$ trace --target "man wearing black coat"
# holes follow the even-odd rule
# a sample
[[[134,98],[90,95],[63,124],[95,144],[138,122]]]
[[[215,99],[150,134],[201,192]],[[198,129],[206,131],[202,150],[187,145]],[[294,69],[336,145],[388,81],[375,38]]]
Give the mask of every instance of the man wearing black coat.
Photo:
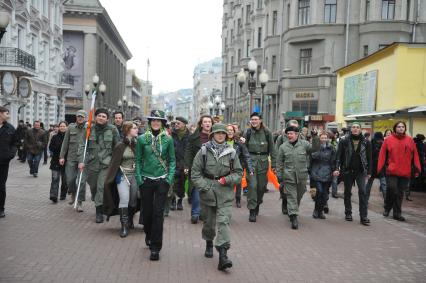
[[[368,206],[366,188],[366,178],[371,178],[372,162],[371,143],[365,139],[361,132],[361,126],[358,122],[354,122],[351,127],[351,131],[349,135],[341,139],[339,143],[336,158],[336,166],[342,175],[344,184],[344,192],[345,218],[348,221],[352,221],[351,190],[353,185],[356,183],[358,187],[360,220],[361,224],[368,226],[371,221],[367,218]]]
[[[17,141],[15,128],[10,124],[6,121],[10,118],[8,109],[4,107],[0,106],[0,218],[4,218],[5,214],[4,209],[5,211],[6,187],[6,183],[8,175],[9,165],[10,160],[14,158],[17,148]]]

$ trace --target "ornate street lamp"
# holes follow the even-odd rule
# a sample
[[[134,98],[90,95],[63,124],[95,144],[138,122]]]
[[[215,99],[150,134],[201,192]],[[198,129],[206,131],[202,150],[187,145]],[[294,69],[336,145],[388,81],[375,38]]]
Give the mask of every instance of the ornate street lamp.
[[[8,12],[2,11],[0,11],[0,42],[5,32],[10,20],[10,16]]]
[[[245,95],[249,94],[249,112],[253,111],[252,99],[254,94],[256,94],[257,83],[255,77],[254,79],[257,68],[257,63],[253,58],[248,62],[248,67],[249,77],[247,78],[246,74],[244,69],[239,70],[241,71],[237,74],[237,80],[239,84],[241,93]],[[264,69],[260,75],[259,73],[259,81],[261,89],[261,94],[263,98],[264,93],[263,92],[266,85],[269,79],[268,75]],[[247,80],[248,80],[248,91],[243,91],[243,87]]]

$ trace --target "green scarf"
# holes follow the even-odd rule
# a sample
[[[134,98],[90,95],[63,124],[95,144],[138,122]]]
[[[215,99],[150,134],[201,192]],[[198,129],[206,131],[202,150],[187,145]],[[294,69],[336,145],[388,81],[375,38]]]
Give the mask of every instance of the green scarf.
[[[177,130],[176,133],[179,139],[179,140],[183,140],[181,139],[185,136],[186,132],[186,128],[182,128],[184,129]]]

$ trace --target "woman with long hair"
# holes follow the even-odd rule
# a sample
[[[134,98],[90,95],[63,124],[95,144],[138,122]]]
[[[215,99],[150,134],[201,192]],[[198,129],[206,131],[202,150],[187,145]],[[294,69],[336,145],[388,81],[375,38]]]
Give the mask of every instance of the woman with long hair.
[[[137,195],[138,189],[135,177],[136,139],[138,135],[138,128],[136,124],[132,122],[124,122],[122,128],[123,140],[114,148],[110,165],[106,176],[104,190],[104,212],[108,217],[119,214],[121,224],[120,237],[126,237],[130,229],[134,229],[133,218],[134,214],[140,206]]]
[[[231,123],[226,126],[227,133],[227,137],[226,141],[229,146],[235,149],[236,154],[239,158],[240,163],[242,168],[246,170],[247,175],[253,176],[254,172],[253,166],[252,164],[250,155],[245,144],[239,142],[239,137],[235,128]],[[237,208],[241,208],[241,183],[236,185],[235,199]]]

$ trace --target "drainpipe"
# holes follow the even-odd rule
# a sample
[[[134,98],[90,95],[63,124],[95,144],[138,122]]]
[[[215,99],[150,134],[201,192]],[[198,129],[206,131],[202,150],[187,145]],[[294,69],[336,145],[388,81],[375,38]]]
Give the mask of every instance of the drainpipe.
[[[345,52],[344,65],[346,66],[348,62],[348,57],[349,39],[349,34],[350,16],[350,12],[351,0],[347,0],[347,4],[346,21],[346,35],[345,48]]]
[[[417,2],[416,13],[414,22],[413,26],[412,37],[412,42],[414,43],[416,40],[416,27],[418,23],[419,15],[420,4],[420,0],[417,0]]]
[[[278,129],[278,125],[277,121],[281,120],[280,119],[279,116],[280,110],[279,112],[280,106],[280,100],[281,80],[281,76],[282,70],[281,72],[282,52],[282,44],[284,29],[284,18],[285,0],[281,3],[283,4],[282,9],[282,13],[281,17],[282,21],[281,28],[279,50],[279,58],[277,74],[277,84],[276,103],[276,109],[275,118],[277,118],[273,120],[274,124],[274,129]]]

